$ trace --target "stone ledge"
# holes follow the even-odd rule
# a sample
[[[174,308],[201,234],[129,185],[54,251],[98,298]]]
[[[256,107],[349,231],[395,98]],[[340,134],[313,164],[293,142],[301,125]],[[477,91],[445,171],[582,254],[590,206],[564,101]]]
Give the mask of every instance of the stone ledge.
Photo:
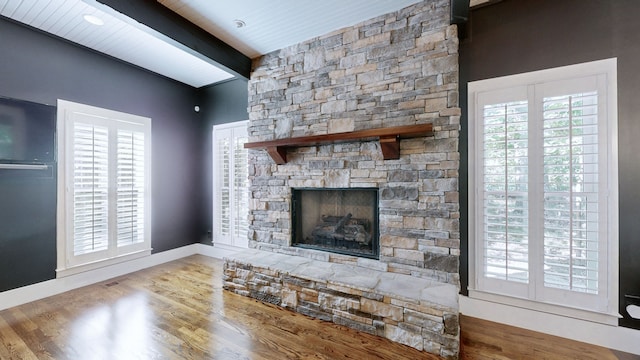
[[[384,272],[345,264],[324,262],[307,258],[250,249],[225,257],[224,288],[238,294],[281,306],[309,316],[332,322],[387,338],[391,340],[448,358],[457,358],[459,345],[458,306],[458,291],[455,285],[394,273]]]

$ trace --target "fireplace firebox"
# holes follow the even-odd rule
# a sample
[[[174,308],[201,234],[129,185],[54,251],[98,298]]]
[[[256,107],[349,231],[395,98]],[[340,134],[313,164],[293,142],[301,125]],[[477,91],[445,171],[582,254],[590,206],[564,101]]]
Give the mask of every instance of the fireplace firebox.
[[[370,258],[379,259],[378,197],[378,188],[302,188],[292,190],[292,246],[300,247]]]

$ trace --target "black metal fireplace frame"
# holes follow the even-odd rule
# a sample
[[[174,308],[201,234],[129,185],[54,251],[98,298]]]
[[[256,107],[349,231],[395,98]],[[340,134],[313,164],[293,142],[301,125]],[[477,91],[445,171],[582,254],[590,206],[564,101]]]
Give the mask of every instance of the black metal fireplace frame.
[[[292,231],[291,246],[328,252],[354,256],[373,259],[379,259],[380,248],[379,243],[379,188],[360,187],[356,188],[291,188],[291,227]],[[304,191],[364,191],[371,192],[375,198],[374,205],[374,216],[372,220],[371,243],[372,249],[372,253],[363,253],[359,252],[319,246],[310,244],[296,243],[295,239],[302,233],[302,222],[297,220],[300,215],[298,209],[301,209],[301,193]]]

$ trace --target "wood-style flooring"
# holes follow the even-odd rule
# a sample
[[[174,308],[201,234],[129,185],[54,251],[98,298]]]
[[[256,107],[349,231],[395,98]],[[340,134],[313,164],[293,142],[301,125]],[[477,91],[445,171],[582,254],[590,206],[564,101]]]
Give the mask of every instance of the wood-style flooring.
[[[222,290],[222,261],[196,255],[6,310],[0,312],[0,359],[83,359],[266,359],[270,360],[291,359],[439,359],[423,352],[374,336],[333,324],[316,320]],[[462,339],[461,359],[633,359],[633,355],[616,353],[611,350],[471,318],[461,317]]]

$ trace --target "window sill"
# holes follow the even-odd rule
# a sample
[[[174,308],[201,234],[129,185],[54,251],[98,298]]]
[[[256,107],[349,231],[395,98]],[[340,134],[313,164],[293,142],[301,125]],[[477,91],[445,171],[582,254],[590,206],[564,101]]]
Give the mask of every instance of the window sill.
[[[618,319],[622,317],[616,312],[607,313],[569,307],[557,304],[545,303],[524,299],[490,293],[471,289],[469,289],[469,298],[506,305],[517,307],[529,310],[547,313],[565,317],[573,318],[588,321],[614,326],[618,326]]]
[[[147,249],[131,253],[110,258],[89,263],[68,267],[66,268],[56,269],[56,278],[63,278],[68,276],[77,274],[120,263],[146,257],[151,255],[151,249]]]

